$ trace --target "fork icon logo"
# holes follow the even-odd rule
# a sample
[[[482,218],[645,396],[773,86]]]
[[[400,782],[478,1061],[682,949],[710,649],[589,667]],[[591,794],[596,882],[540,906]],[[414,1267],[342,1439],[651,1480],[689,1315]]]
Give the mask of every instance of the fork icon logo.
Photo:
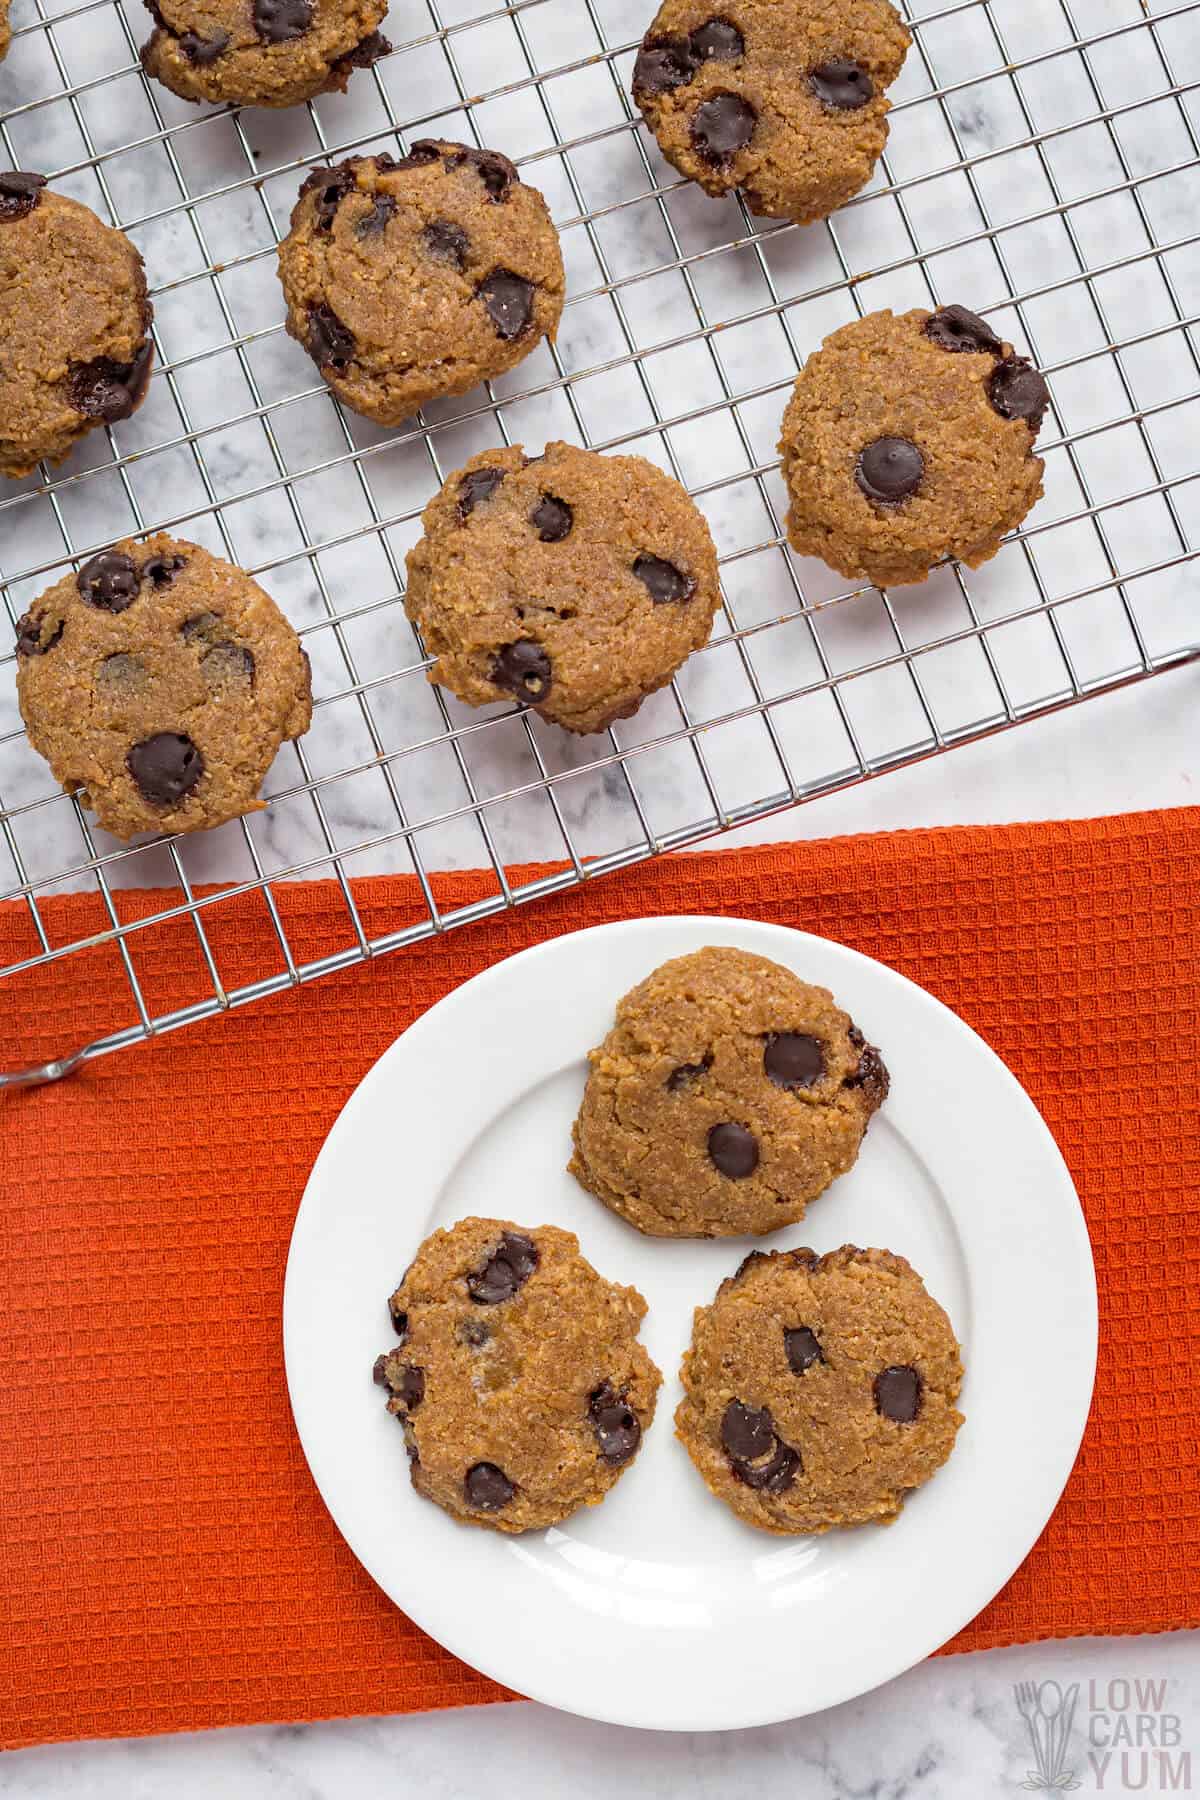
[[[1041,1683],[1021,1682],[1014,1684],[1014,1695],[1018,1709],[1026,1725],[1036,1766],[1021,1784],[1024,1789],[1032,1791],[1066,1791],[1076,1789],[1081,1785],[1073,1770],[1064,1767],[1080,1685],[1075,1682],[1064,1692],[1057,1682],[1049,1680]]]

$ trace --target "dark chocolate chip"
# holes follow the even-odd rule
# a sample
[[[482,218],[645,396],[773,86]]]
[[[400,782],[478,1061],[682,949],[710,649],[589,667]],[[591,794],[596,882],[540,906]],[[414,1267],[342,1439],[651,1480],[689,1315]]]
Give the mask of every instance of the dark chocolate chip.
[[[863,1088],[872,1107],[877,1109],[887,1097],[890,1087],[890,1076],[878,1049],[870,1045],[864,1045],[857,1069],[845,1079],[844,1086],[850,1088]]]
[[[72,406],[83,415],[112,424],[129,417],[143,398],[148,383],[153,354],[153,344],[148,339],[141,345],[131,364],[119,364],[105,357],[72,368],[69,379],[69,393]]]
[[[217,60],[226,49],[230,41],[229,33],[220,31],[209,39],[192,32],[181,33],[178,41],[181,50],[186,59],[195,66],[207,67]]]
[[[464,1492],[467,1503],[478,1511],[491,1512],[499,1511],[514,1498],[515,1486],[499,1467],[489,1462],[480,1462],[468,1470],[464,1483]]]
[[[983,319],[961,306],[948,305],[939,308],[929,316],[923,327],[924,334],[942,349],[952,352],[1000,354],[1002,347],[1000,340]]]
[[[128,771],[145,800],[153,805],[174,806],[196,787],[204,772],[204,758],[188,735],[160,732],[133,746],[126,757]]]
[[[532,319],[535,286],[524,277],[504,269],[495,269],[480,284],[477,291],[498,335],[503,341],[510,342],[521,336],[528,328]]]
[[[669,1092],[678,1092],[689,1087],[692,1082],[707,1072],[712,1063],[712,1054],[707,1054],[699,1063],[678,1065],[668,1076],[664,1084]]]
[[[352,362],[357,345],[353,333],[345,327],[328,305],[323,303],[308,307],[308,334],[306,346],[310,355],[321,370],[327,367],[342,373]]]
[[[370,238],[382,234],[388,222],[397,212],[397,203],[393,196],[387,193],[380,193],[374,196],[370,209],[357,220],[355,226],[355,234],[360,239]]]
[[[699,64],[689,42],[682,38],[645,40],[638,54],[633,71],[634,94],[652,98],[691,83]]]
[[[757,122],[757,115],[753,107],[741,96],[728,92],[719,92],[701,103],[696,109],[691,121],[691,139],[698,154],[711,164],[719,166],[731,162],[752,140]]]
[[[397,1305],[394,1295],[388,1299],[388,1309],[392,1324],[398,1338],[403,1342],[407,1335],[408,1327],[408,1312]]]
[[[150,582],[155,589],[162,589],[170,586],[178,574],[186,565],[187,559],[180,555],[163,555],[149,559],[142,567],[142,577]]]
[[[874,1396],[876,1407],[882,1416],[896,1423],[909,1423],[916,1419],[921,1404],[922,1385],[919,1373],[910,1366],[890,1366],[881,1371],[874,1381]]]
[[[530,522],[537,531],[541,541],[545,543],[556,543],[563,540],[570,534],[573,524],[573,511],[570,505],[548,494],[543,494],[529,515]]]
[[[314,11],[314,0],[252,0],[252,18],[255,31],[262,40],[268,43],[280,43],[301,37],[311,28]]]
[[[600,1452],[604,1461],[614,1466],[625,1463],[633,1456],[639,1445],[642,1433],[640,1423],[635,1413],[609,1383],[605,1382],[591,1394],[589,1401],[589,1411]]]
[[[256,667],[254,654],[247,648],[228,641],[212,646],[201,658],[201,671],[207,683],[212,687],[246,684],[253,685]]]
[[[49,636],[43,640],[41,633],[44,620],[31,613],[27,613],[18,620],[16,628],[16,654],[21,657],[45,654],[59,643],[65,627],[65,620],[60,620]]]
[[[752,1174],[759,1163],[759,1148],[755,1136],[740,1124],[729,1122],[716,1125],[709,1132],[707,1142],[708,1154],[717,1170],[730,1179],[742,1179]]]
[[[440,146],[434,140],[417,140],[406,154],[391,166],[403,170],[430,164],[439,160],[441,156]],[[383,159],[379,158],[376,163],[381,164]]]
[[[473,1348],[481,1348],[489,1339],[491,1334],[487,1326],[481,1319],[469,1318],[461,1323],[458,1329],[458,1334],[462,1342]]]
[[[493,661],[490,674],[493,681],[527,703],[536,706],[545,701],[552,687],[552,663],[542,646],[532,639],[522,639],[503,647]]]
[[[459,482],[457,500],[458,519],[463,522],[473,513],[478,506],[488,500],[504,480],[506,470],[485,466],[466,474]]]
[[[647,587],[653,603],[659,604],[684,602],[691,598],[695,590],[695,583],[679,569],[666,560],[650,555],[641,555],[633,563],[633,575]]]
[[[729,1457],[746,1462],[758,1460],[772,1452],[777,1441],[770,1410],[750,1408],[736,1399],[729,1403],[722,1418],[721,1431],[722,1443]]]
[[[855,1024],[851,1023],[847,1029],[847,1035],[850,1042],[853,1046],[860,1049],[864,1046],[866,1041],[863,1033]]]
[[[743,37],[737,26],[727,19],[715,17],[699,27],[691,33],[689,41],[692,53],[699,62],[714,60],[725,61],[737,61],[743,56],[745,47]]]
[[[356,68],[366,68],[371,66],[382,57],[391,53],[393,48],[391,41],[378,31],[373,31],[353,48],[336,59],[332,66],[334,71],[341,72]]]
[[[392,1389],[408,1410],[414,1410],[422,1402],[425,1392],[425,1373],[421,1367],[409,1364],[401,1364],[399,1374],[399,1382],[392,1381]]]
[[[784,1492],[792,1486],[801,1467],[801,1459],[797,1452],[780,1440],[776,1440],[774,1452],[766,1464],[752,1464],[741,1461],[733,1461],[733,1470],[736,1477],[752,1489],[777,1494]]]
[[[349,192],[355,189],[357,181],[357,171],[362,159],[353,157],[329,168],[322,167],[312,170],[300,187],[300,195],[315,191],[317,196],[315,204],[315,221],[318,229],[326,231],[330,230],[339,205]]]
[[[832,110],[841,111],[855,110],[867,104],[874,96],[874,85],[866,69],[852,59],[834,58],[825,61],[813,68],[809,75],[810,86],[822,105]]]
[[[0,222],[12,222],[30,213],[39,203],[42,188],[46,186],[46,177],[32,172],[10,170],[0,172]]]
[[[825,1361],[819,1341],[815,1334],[808,1326],[785,1328],[783,1333],[785,1352],[789,1366],[795,1375],[801,1375],[815,1363]]]
[[[422,233],[422,244],[428,255],[436,261],[445,262],[461,271],[465,266],[469,254],[470,242],[468,235],[461,227],[449,220],[438,218],[426,225]]]
[[[372,1371],[372,1379],[375,1384],[381,1386],[387,1385],[385,1372],[388,1360],[387,1353],[381,1353],[375,1360]]]
[[[856,483],[867,498],[881,505],[899,505],[915,493],[924,475],[924,459],[918,447],[906,438],[882,437],[865,446],[858,458],[855,470]]]
[[[1041,373],[1025,358],[1012,356],[999,364],[988,382],[988,397],[993,408],[1005,419],[1024,419],[1035,435],[1040,430],[1049,400],[1048,387]]]
[[[140,572],[130,556],[114,551],[103,551],[85,563],[76,576],[77,590],[84,601],[97,608],[114,614],[125,611],[138,596],[141,581]]]
[[[494,1305],[512,1298],[538,1267],[539,1255],[535,1242],[521,1234],[505,1232],[496,1248],[481,1267],[467,1278],[468,1293],[476,1304]]]
[[[218,614],[211,612],[207,612],[190,617],[179,628],[184,641],[189,644],[218,641],[213,639],[213,631],[223,629],[223,622]]]
[[[139,658],[129,653],[117,652],[106,657],[101,663],[97,671],[97,681],[105,687],[129,688],[140,682],[146,674],[145,665]]]
[[[825,1064],[823,1047],[820,1039],[805,1033],[779,1033],[768,1036],[763,1058],[765,1073],[774,1085],[787,1089],[811,1087],[824,1072]]]
[[[506,200],[514,184],[519,184],[520,178],[515,165],[506,157],[495,151],[461,147],[446,157],[446,168],[452,169],[466,165],[471,167],[482,181],[489,199],[495,204]]]

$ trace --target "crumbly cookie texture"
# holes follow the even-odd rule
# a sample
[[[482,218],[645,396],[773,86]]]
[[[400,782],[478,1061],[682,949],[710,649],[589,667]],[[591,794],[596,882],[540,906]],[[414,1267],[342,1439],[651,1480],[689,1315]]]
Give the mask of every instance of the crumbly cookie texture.
[[[240,569],[196,545],[159,533],[142,540],[123,539],[41,594],[17,625],[17,693],[28,736],[66,791],[78,793],[103,827],[124,840],[144,831],[199,831],[260,808],[257,791],[282,741],[302,736],[311,720],[310,668],[294,631],[272,600]]]
[[[140,53],[144,69],[180,97],[192,102],[233,103],[275,108],[292,106],[331,90],[344,91],[353,69],[368,67],[392,47],[376,29],[387,11],[386,0],[144,0],[156,26]]]
[[[152,317],[141,256],[123,233],[107,226],[83,204],[48,190],[41,174],[18,171],[0,171],[0,460],[0,474],[16,479],[31,472],[42,459],[59,462],[81,437],[98,426],[127,418],[144,399],[154,349],[148,335]]]
[[[775,1533],[819,1533],[837,1527],[893,1521],[909,1493],[924,1484],[947,1461],[963,1418],[955,1406],[964,1374],[951,1322],[905,1259],[886,1250],[845,1246],[820,1257],[808,1249],[752,1254],[720,1287],[713,1303],[695,1311],[693,1337],[680,1369],[685,1393],[675,1415],[677,1434],[710,1490],[747,1523]]]
[[[501,154],[441,140],[422,140],[398,161],[387,155],[360,157],[312,172],[303,185],[279,254],[279,272],[287,305],[287,331],[309,352],[337,397],[354,410],[384,425],[400,424],[433,398],[461,393],[516,366],[545,337],[553,338],[562,309],[565,283],[558,237],[543,197]]]
[[[402,1424],[414,1488],[460,1521],[512,1534],[552,1526],[583,1506],[598,1504],[633,1461],[653,1417],[661,1375],[636,1337],[647,1305],[637,1290],[606,1281],[580,1253],[576,1236],[549,1226],[531,1227],[473,1216],[427,1238],[387,1305],[400,1343],[377,1358],[373,1378],[388,1391],[388,1409]]]
[[[704,1237],[766,1233],[802,1218],[808,1204],[854,1163],[869,1120],[888,1094],[888,1075],[881,1058],[826,989],[807,984],[777,963],[737,949],[710,947],[663,964],[619,1002],[613,1029],[589,1058],[590,1071],[575,1128],[571,1171],[584,1187],[640,1231],[655,1236]]]
[[[716,11],[702,0],[663,0],[633,69],[633,94],[668,161],[715,197],[739,187],[753,212],[805,223],[826,216],[868,183],[886,141],[889,104],[884,91],[898,76],[911,38],[888,0],[730,0]]]
[[[779,446],[790,499],[787,536],[796,552],[820,558],[845,577],[900,584],[920,581],[946,555],[977,567],[996,553],[1005,535],[1019,525],[1041,494],[1044,463],[1033,450],[1049,398],[1044,378],[982,319],[959,305],[929,311],[877,312],[834,331],[801,370],[784,416]]]
[[[408,556],[407,610],[434,660],[428,676],[473,706],[515,697],[567,731],[589,734],[635,712],[645,696],[664,685],[692,651],[707,640],[720,599],[715,550],[706,522],[682,488],[650,463],[634,456],[608,456],[552,441],[541,458],[527,458],[520,445],[481,453],[450,477],[423,514],[424,535]]]

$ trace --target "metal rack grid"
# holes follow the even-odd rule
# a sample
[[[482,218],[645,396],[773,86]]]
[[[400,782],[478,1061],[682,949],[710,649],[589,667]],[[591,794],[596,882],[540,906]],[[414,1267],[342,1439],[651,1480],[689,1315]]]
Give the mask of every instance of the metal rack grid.
[[[915,43],[895,90],[888,151],[869,190],[821,226],[754,221],[738,198],[711,202],[662,163],[627,94],[632,58],[652,7],[640,0],[394,0],[386,27],[395,50],[339,95],[282,114],[188,109],[142,75],[135,50],[147,27],[135,0],[14,1],[14,48],[0,71],[0,140],[7,163],[40,169],[129,233],[145,254],[156,311],[157,369],[141,412],[0,497],[0,577],[13,622],[34,594],[118,535],[167,527],[247,566],[283,602],[314,661],[314,729],[276,760],[266,812],[198,837],[118,847],[53,783],[19,729],[11,654],[0,655],[0,899],[26,939],[0,990],[19,1009],[22,982],[75,955],[116,950],[128,987],[128,1016],[51,1064],[0,1076],[0,1084],[56,1078],[89,1059],[1200,658],[1195,616],[1200,528],[1200,0],[907,0]],[[403,556],[443,475],[481,447],[556,437],[649,455],[681,480],[709,515],[721,555],[724,604],[711,644],[632,720],[593,740],[571,740],[513,706],[472,713],[423,681],[426,659],[402,615]],[[559,337],[504,379],[387,434],[340,410],[282,327],[273,251],[308,165],[434,133],[503,148],[547,195],[562,235],[570,292]],[[794,370],[830,329],[863,312],[954,299],[981,310],[1049,373],[1054,402],[1039,447],[1047,457],[1046,498],[993,562],[975,573],[947,564],[916,590],[853,587],[786,549],[774,439]],[[195,999],[159,1012],[138,971],[146,931],[183,920],[197,948]],[[220,907],[257,893],[271,926],[271,966],[231,982],[211,929]],[[288,939],[280,883],[332,876],[337,943],[305,962]],[[424,916],[373,936],[355,899],[355,875],[404,870],[414,876]],[[469,905],[439,906],[431,871],[483,863],[489,890]],[[58,894],[92,894],[88,933],[63,931]],[[118,902],[129,886],[154,890],[135,917]],[[560,863],[550,875],[513,868],[536,857]]]

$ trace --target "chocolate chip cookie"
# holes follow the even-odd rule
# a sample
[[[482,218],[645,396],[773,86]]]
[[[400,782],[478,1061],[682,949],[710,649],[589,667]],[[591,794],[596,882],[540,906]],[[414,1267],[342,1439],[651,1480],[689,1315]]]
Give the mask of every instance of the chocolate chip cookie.
[[[518,445],[479,454],[450,477],[423,514],[424,536],[408,556],[407,610],[434,660],[428,676],[474,706],[514,698],[571,732],[589,734],[633,713],[647,695],[665,684],[694,648],[706,642],[720,598],[715,550],[705,521],[682,488],[650,463],[634,456],[608,456],[552,441],[541,457],[529,459]]]
[[[819,557],[842,575],[886,584],[919,582],[946,555],[977,567],[996,553],[1004,536],[1021,522],[1042,492],[1043,463],[1033,450],[1049,398],[1043,376],[977,316],[957,305],[894,315],[885,309],[843,327],[829,336],[800,373],[784,416],[779,447],[791,500],[787,536],[796,552]]]
[[[636,58],[632,93],[669,162],[715,197],[740,187],[752,212],[806,223],[826,216],[867,184],[886,142],[888,102],[884,90],[898,76],[911,38],[888,0],[731,0],[716,10],[704,0],[664,0]]]
[[[306,348],[334,392],[346,405],[383,425],[398,425],[435,397],[459,394],[514,367],[546,336],[553,338],[563,305],[564,275],[557,235],[541,192],[521,181],[513,164],[500,154],[445,141],[418,141],[399,162],[384,153],[314,170],[301,187],[288,235],[279,247],[279,272],[287,303],[287,331]]]
[[[924,1484],[950,1456],[962,1417],[954,1405],[964,1375],[951,1322],[906,1260],[885,1250],[845,1246],[820,1257],[808,1250],[751,1254],[720,1287],[712,1305],[696,1309],[692,1341],[680,1368],[685,1393],[675,1415],[677,1434],[712,1493],[748,1523],[776,1533],[819,1533],[834,1527],[893,1521],[908,1493]]]
[[[589,1057],[590,1071],[574,1130],[575,1152],[569,1168],[583,1186],[645,1234],[676,1237],[712,1237],[769,1232],[803,1217],[808,1203],[853,1165],[870,1118],[886,1097],[890,1080],[881,1058],[826,989],[813,986],[766,958],[731,948],[710,947],[663,964],[618,1003],[614,1028]]]
[[[13,479],[30,473],[42,459],[59,462],[80,438],[97,426],[128,418],[144,398],[154,349],[148,335],[152,315],[141,256],[123,233],[107,226],[85,205],[46,189],[43,175],[18,171],[0,172],[0,449],[0,473]]]
[[[608,1282],[581,1256],[575,1235],[547,1226],[534,1228],[473,1216],[427,1238],[387,1305],[400,1344],[377,1359],[373,1378],[388,1390],[388,1409],[402,1424],[414,1488],[459,1520],[512,1534],[542,1528],[602,1499],[635,1457],[654,1415],[660,1373],[636,1338],[647,1305],[637,1290]]]
[[[352,70],[369,66],[392,47],[376,29],[387,10],[386,0],[144,0],[156,26],[140,53],[144,69],[178,96],[192,102],[235,103],[275,108],[293,106],[326,91],[345,91]]]
[[[101,826],[125,840],[142,831],[187,832],[205,829],[259,808],[258,789],[282,741],[299,737],[311,722],[309,665],[293,630],[271,599],[242,570],[183,540],[158,533],[142,541],[123,539],[44,592],[17,625],[17,693],[31,745],[45,757],[58,781],[94,811]]]

